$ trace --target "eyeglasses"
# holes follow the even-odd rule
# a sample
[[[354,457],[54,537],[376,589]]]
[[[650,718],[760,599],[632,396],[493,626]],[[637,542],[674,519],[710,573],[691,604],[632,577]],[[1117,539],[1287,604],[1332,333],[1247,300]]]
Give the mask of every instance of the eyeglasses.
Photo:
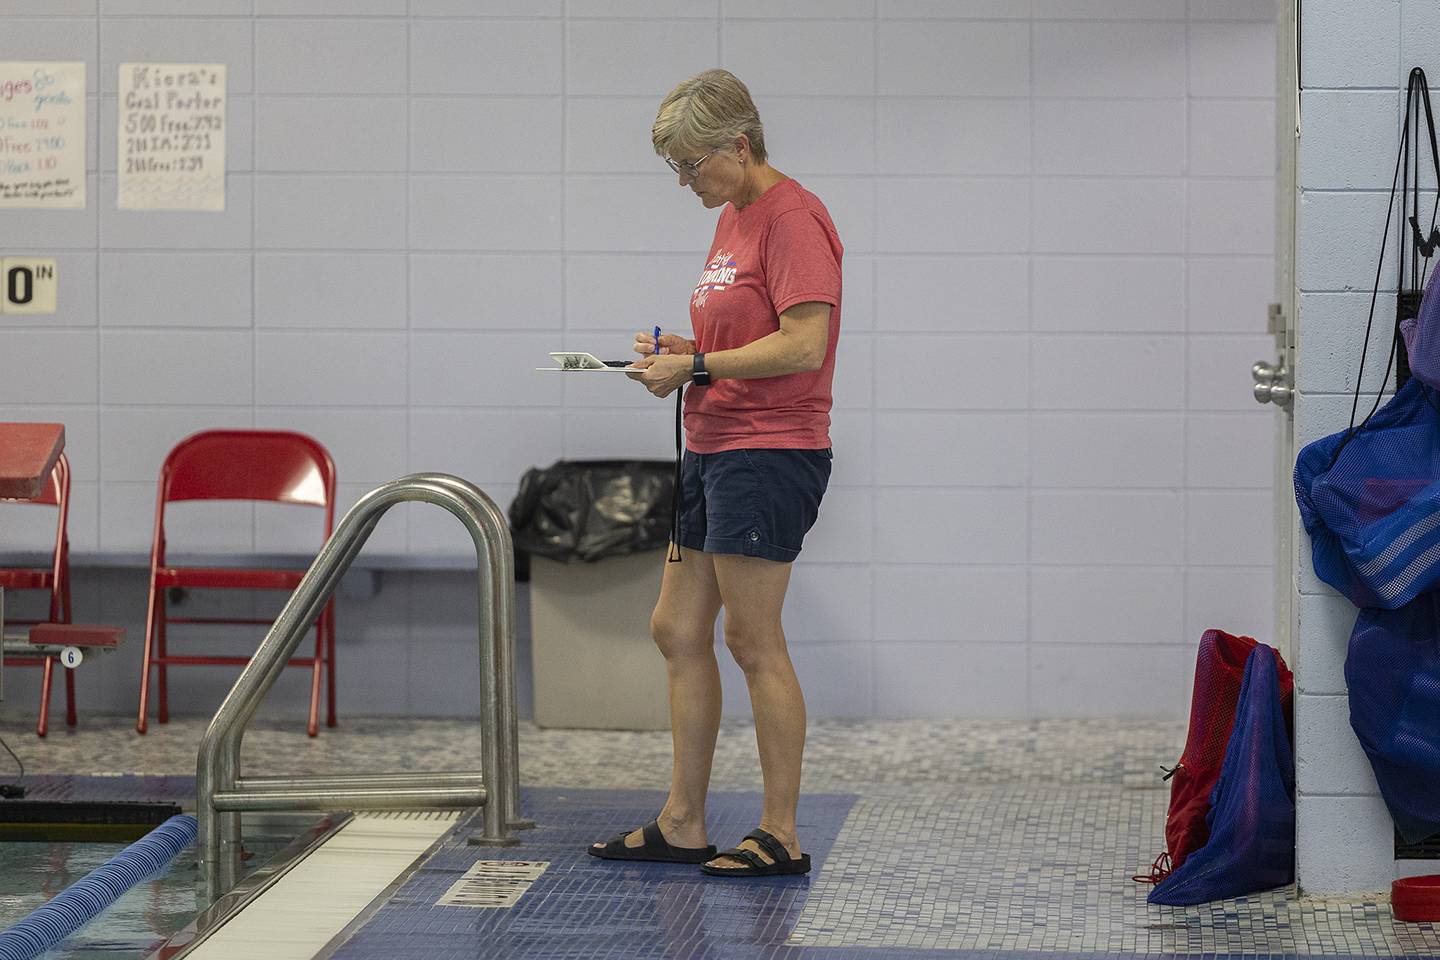
[[[698,176],[699,168],[702,163],[715,153],[714,149],[695,161],[678,161],[666,156],[664,160],[673,172],[693,178]]]

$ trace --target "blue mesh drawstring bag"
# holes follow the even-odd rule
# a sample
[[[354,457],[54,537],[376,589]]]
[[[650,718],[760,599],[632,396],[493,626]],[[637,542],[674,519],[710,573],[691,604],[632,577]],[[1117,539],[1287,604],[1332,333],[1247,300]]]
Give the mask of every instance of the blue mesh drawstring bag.
[[[1440,583],[1440,444],[1437,440],[1440,378],[1440,287],[1432,276],[1427,288],[1428,261],[1440,247],[1440,195],[1436,195],[1427,235],[1422,229],[1420,162],[1423,129],[1427,136],[1432,169],[1440,177],[1440,155],[1426,75],[1419,66],[1410,71],[1399,147],[1355,385],[1349,429],[1307,445],[1297,459],[1293,480],[1301,519],[1312,540],[1313,565],[1318,576],[1360,607],[1396,610]],[[1395,328],[1387,364],[1371,411],[1357,427],[1356,420],[1389,239],[1399,209]],[[1389,402],[1380,407],[1393,368],[1397,390]],[[1411,146],[1416,152],[1412,179]]]
[[[1440,479],[1440,403],[1435,390],[1413,377],[1384,405],[1359,426],[1305,445],[1297,459],[1293,481],[1301,520],[1311,539],[1313,565],[1317,575],[1360,607],[1396,609],[1440,583]]]
[[[1258,643],[1247,659],[1234,724],[1219,779],[1211,796],[1208,841],[1151,890],[1147,900],[1154,904],[1184,906],[1233,897],[1289,884],[1294,880],[1295,817],[1293,752],[1281,704],[1277,659],[1271,647]]]
[[[1440,596],[1431,592],[1395,611],[1367,609],[1360,612],[1350,639],[1345,671],[1349,696],[1352,727],[1369,758],[1382,795],[1398,830],[1406,842],[1417,842],[1440,831]]]
[[[1432,387],[1440,386],[1440,270],[1431,275],[1415,317],[1407,317],[1401,320],[1399,325],[1407,351],[1407,362],[1411,374]]]

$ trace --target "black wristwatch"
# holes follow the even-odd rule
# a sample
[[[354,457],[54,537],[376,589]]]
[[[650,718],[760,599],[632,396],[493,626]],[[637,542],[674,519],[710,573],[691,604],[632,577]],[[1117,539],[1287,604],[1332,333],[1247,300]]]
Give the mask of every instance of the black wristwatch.
[[[709,372],[705,369],[704,353],[697,353],[693,355],[692,370],[692,383],[697,386],[709,386],[711,383],[711,378]]]

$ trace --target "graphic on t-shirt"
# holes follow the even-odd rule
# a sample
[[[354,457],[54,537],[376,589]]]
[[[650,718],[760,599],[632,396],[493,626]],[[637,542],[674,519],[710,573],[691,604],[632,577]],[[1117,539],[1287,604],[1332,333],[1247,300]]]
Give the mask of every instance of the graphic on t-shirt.
[[[738,269],[733,253],[722,247],[707,264],[695,288],[692,298],[692,306],[698,309],[704,307],[711,291],[722,291],[735,281]]]

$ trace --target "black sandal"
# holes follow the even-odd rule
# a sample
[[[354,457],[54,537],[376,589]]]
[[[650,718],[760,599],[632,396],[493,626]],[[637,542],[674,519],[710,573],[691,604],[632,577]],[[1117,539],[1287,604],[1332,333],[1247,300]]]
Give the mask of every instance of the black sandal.
[[[803,853],[797,859],[790,856],[784,845],[768,832],[757,828],[746,835],[745,839],[754,840],[774,861],[768,863],[754,851],[738,847],[726,850],[711,858],[730,857],[743,861],[748,866],[740,867],[713,867],[703,862],[700,869],[708,875],[746,877],[807,874],[811,868],[810,855]]]
[[[602,847],[593,845],[587,848],[590,855],[603,859],[691,864],[702,863],[715,857],[717,848],[713,845],[702,848],[680,847],[673,846],[666,841],[659,827],[657,817],[642,828],[643,843],[637,847],[626,846],[625,840],[631,830],[607,841]]]

